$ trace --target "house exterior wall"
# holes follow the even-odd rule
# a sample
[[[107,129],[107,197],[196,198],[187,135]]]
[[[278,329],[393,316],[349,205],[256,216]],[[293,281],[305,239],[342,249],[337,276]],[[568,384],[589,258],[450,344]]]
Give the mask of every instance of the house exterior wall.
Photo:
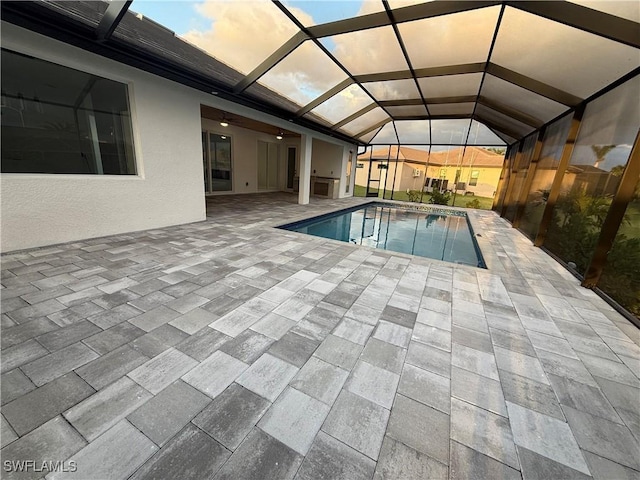
[[[434,166],[429,166],[427,170],[427,177],[431,178],[443,178],[448,180],[448,189],[453,189],[457,170],[460,170],[459,182],[464,182],[466,185],[466,191],[471,192],[475,195],[486,197],[493,197],[496,191],[502,167],[462,167],[458,168],[453,166],[446,167]],[[471,172],[472,170],[479,171],[478,181],[476,186],[470,186],[469,183]],[[445,171],[445,176],[441,177],[440,173],[443,168]]]
[[[10,24],[2,21],[2,47],[11,50],[126,84],[130,103],[137,175],[0,174],[2,230],[0,250],[4,252],[204,220],[206,215],[203,176],[201,103],[298,132],[308,134],[339,146],[333,161],[318,160],[316,168],[333,170],[336,178],[343,178],[343,148],[356,150],[355,146],[239,105],[218,98]],[[234,194],[257,192],[257,140],[263,135],[240,129],[232,134]],[[286,147],[280,149],[279,185],[286,186]],[[346,186],[340,185],[341,196],[351,196],[344,193]],[[219,125],[211,130],[221,133]]]
[[[137,175],[2,174],[0,180],[2,192],[2,251],[10,251],[64,242],[203,220],[205,215],[200,124],[200,103],[190,89],[51,39],[2,22],[2,47],[127,84],[131,108]]]

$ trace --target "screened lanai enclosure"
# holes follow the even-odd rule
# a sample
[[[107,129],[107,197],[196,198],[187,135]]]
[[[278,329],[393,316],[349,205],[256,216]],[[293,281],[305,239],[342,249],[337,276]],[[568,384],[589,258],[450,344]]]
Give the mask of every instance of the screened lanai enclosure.
[[[640,313],[640,144],[640,9],[637,1],[433,1],[395,0],[352,2],[327,2],[324,8],[311,8],[306,1],[205,2],[198,7],[210,26],[178,35],[146,17],[144,0],[100,2],[3,2],[3,18],[223,98],[358,145],[359,152],[394,146],[414,146],[429,154],[461,147],[460,160],[469,147],[505,148],[506,157],[492,207],[533,242],[548,251],[584,281],[585,286],[596,287],[637,318]],[[234,25],[236,34],[225,34],[225,25]]]

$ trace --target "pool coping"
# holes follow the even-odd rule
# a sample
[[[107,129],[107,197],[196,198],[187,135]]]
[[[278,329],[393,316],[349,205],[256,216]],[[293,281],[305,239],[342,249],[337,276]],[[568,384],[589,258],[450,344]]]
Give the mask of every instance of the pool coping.
[[[472,216],[468,212],[457,207],[431,204],[417,204],[410,202],[404,202],[392,200],[380,199],[372,199],[371,201],[362,203],[358,205],[353,206],[330,211],[322,214],[285,223],[272,226],[275,228],[302,235],[311,235],[291,230],[290,228],[303,226],[308,223],[318,222],[335,216],[339,214],[347,213],[363,209],[373,205],[387,206],[422,213],[439,212],[449,215],[456,212],[456,216],[465,217],[469,228],[475,252],[478,258],[478,265],[472,265],[446,261],[430,257],[383,249],[378,248],[365,245],[355,245],[378,251],[383,250],[412,257],[425,258],[445,264],[488,270],[490,270],[486,262],[479,243],[476,238],[476,230],[472,222]],[[348,243],[340,240],[323,237],[327,240],[339,242],[341,244]]]

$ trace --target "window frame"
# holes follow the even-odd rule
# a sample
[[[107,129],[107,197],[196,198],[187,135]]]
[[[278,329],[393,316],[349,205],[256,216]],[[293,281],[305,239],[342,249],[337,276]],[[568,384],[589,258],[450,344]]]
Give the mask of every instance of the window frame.
[[[37,178],[84,179],[103,179],[109,181],[116,179],[124,181],[138,181],[146,179],[141,145],[135,89],[135,82],[131,78],[115,73],[106,66],[96,68],[94,64],[96,60],[95,55],[89,52],[79,51],[70,56],[71,52],[66,50],[68,45],[56,45],[55,53],[37,48],[32,45],[18,42],[8,33],[0,49],[22,56],[30,57],[37,61],[44,61],[60,67],[75,70],[79,72],[119,83],[125,86],[131,122],[131,135],[134,173],[128,174],[115,174],[105,173],[101,174],[83,173],[1,172],[2,176]],[[106,60],[99,57],[98,61]]]

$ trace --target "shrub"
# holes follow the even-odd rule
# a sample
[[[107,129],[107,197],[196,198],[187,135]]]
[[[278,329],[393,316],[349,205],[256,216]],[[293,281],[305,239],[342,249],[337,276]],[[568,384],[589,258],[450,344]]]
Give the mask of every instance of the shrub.
[[[481,205],[478,199],[473,199],[473,200],[466,203],[466,207],[468,208],[472,208],[477,209],[481,208]]]
[[[409,201],[419,203],[422,195],[420,191],[414,190],[408,190],[407,192],[407,196]]]
[[[451,196],[450,192],[442,192],[436,189],[435,188],[431,194],[430,203],[440,205],[448,205]]]

